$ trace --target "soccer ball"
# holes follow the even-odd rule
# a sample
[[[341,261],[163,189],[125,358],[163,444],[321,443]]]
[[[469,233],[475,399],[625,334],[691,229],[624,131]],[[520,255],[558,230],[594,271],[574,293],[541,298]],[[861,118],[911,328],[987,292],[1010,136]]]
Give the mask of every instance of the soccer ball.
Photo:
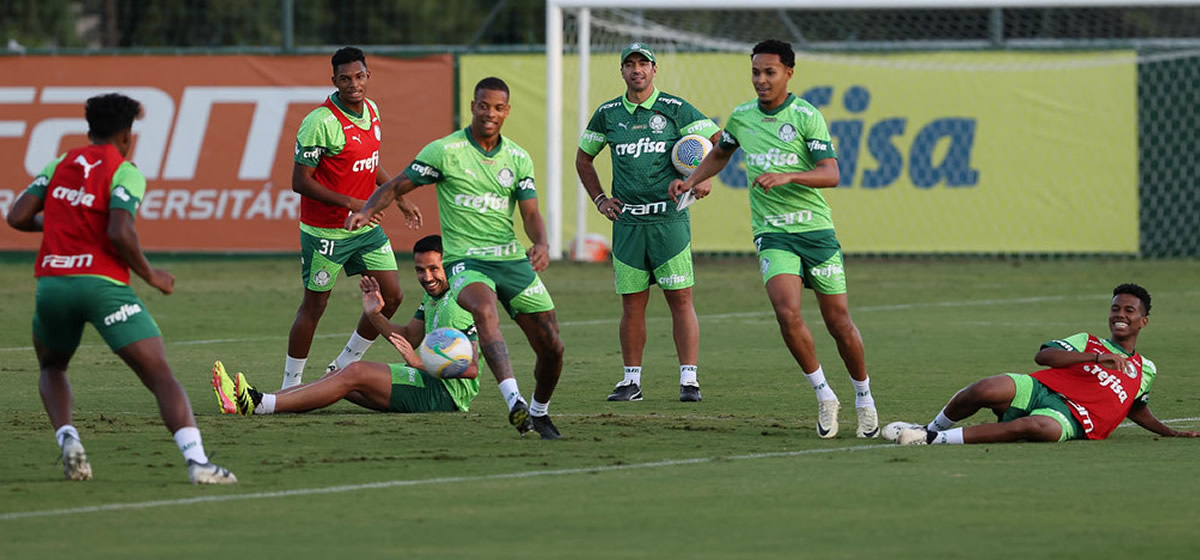
[[[419,355],[424,366],[426,372],[441,378],[456,378],[460,376],[467,370],[471,363],[473,354],[473,347],[466,335],[457,329],[446,327],[441,327],[427,333],[419,348]]]
[[[691,134],[683,137],[673,146],[671,153],[671,159],[674,166],[679,173],[685,177],[690,176],[713,147],[711,141],[707,138],[697,134]]]

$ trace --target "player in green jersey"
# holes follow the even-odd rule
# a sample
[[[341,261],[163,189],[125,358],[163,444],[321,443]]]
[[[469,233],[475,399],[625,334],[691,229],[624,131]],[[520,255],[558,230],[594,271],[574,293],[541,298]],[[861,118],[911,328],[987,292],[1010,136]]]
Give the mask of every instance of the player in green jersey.
[[[71,150],[47,166],[13,204],[7,215],[8,224],[19,231],[44,232],[34,272],[38,280],[32,338],[40,370],[39,393],[61,449],[65,477],[70,480],[90,480],[93,474],[73,419],[73,392],[66,373],[87,322],[92,324],[111,349],[134,371],[143,385],[154,394],[161,417],[184,457],[190,481],[195,484],[226,484],[238,482],[235,474],[208,461],[187,393],[172,373],[158,326],[129,285],[130,269],[162,294],[172,294],[176,279],[168,271],[152,267],[141,249],[134,221],[146,188],[145,177],[126,159],[133,145],[132,125],[143,109],[137,101],[117,92],[88,98],[85,108],[90,146]]]
[[[370,75],[363,52],[353,46],[337,50],[331,60],[333,70],[332,83],[337,89],[325,102],[307,115],[298,130],[292,177],[292,189],[301,195],[301,243],[303,298],[290,331],[282,388],[300,384],[314,334],[340,271],[371,276],[380,284],[385,303],[383,314],[390,318],[401,302],[402,296],[395,260],[388,237],[375,222],[348,233],[342,226],[348,212],[361,209],[365,199],[376,186],[391,178],[379,162],[381,127],[377,106],[365,96]],[[360,359],[379,334],[363,315],[342,351],[328,367],[326,371],[336,370]],[[421,215],[417,207],[406,200],[399,203],[409,228],[420,227]]]
[[[378,283],[367,275],[360,280],[364,314],[404,358],[403,365],[359,361],[326,375],[317,381],[286,389],[274,394],[258,392],[241,373],[230,379],[219,360],[214,366],[212,384],[223,412],[246,415],[309,411],[329,406],[343,399],[372,410],[407,413],[466,410],[479,390],[477,359],[477,345],[471,365],[462,376],[450,379],[439,378],[426,372],[418,354],[414,350],[428,332],[440,327],[452,327],[463,331],[475,345],[476,335],[472,316],[456,304],[443,268],[443,249],[441,236],[430,235],[416,242],[413,248],[416,276],[426,293],[422,303],[406,326],[392,325],[382,313],[384,303]]]
[[[861,335],[850,317],[841,248],[834,233],[831,210],[818,189],[836,187],[839,179],[838,164],[825,120],[816,107],[788,92],[788,81],[794,74],[795,56],[790,44],[772,39],[755,45],[752,52],[752,82],[758,99],[735,107],[718,143],[692,175],[671,185],[673,199],[690,190],[700,199],[711,191],[703,182],[721,171],[739,146],[744,150],[751,209],[752,229],[763,279],[786,345],[816,391],[818,402],[817,432],[822,439],[837,436],[839,400],[829,386],[816,355],[813,337],[801,314],[802,288],[813,288],[825,325],[833,337],[854,386],[858,419],[857,437],[877,437],[879,428],[874,399],[870,391]]]
[[[1158,373],[1155,364],[1135,350],[1140,332],[1148,323],[1152,300],[1148,290],[1136,284],[1126,283],[1114,288],[1108,318],[1110,338],[1103,339],[1085,332],[1044,343],[1035,356],[1035,362],[1048,368],[1031,374],[1001,374],[982,379],[957,392],[928,425],[894,422],[881,429],[883,437],[903,445],[994,443],[1023,441],[1058,442],[1074,439],[1105,439],[1125,418],[1149,431],[1164,437],[1200,437],[1200,432],[1174,430],[1155,417],[1149,407],[1150,390]],[[954,428],[956,424],[986,407],[996,414],[997,422]]]
[[[626,86],[625,94],[600,105],[581,136],[575,164],[579,177],[600,213],[612,221],[613,257],[616,290],[622,297],[622,315],[619,330],[625,376],[608,397],[610,401],[642,401],[641,368],[646,339],[645,313],[651,284],[659,284],[672,314],[674,339],[680,366],[680,400],[688,403],[702,400],[697,377],[699,327],[691,295],[694,283],[688,211],[671,204],[667,190],[671,181],[680,177],[671,161],[671,149],[683,135],[700,134],[717,143],[720,131],[714,122],[681,98],[662,92],[653,85],[658,66],[652,49],[641,43],[632,43],[622,50],[620,72]],[[594,158],[608,144],[613,166],[612,198],[605,195],[594,165]]]
[[[458,304],[472,314],[479,332],[480,348],[509,407],[509,422],[522,434],[535,429],[544,440],[562,437],[548,415],[549,403],[563,367],[563,349],[552,299],[537,273],[550,264],[545,224],[538,209],[532,160],[524,149],[499,133],[510,111],[508,86],[500,78],[488,77],[475,84],[471,125],[425,146],[404,173],[377,188],[362,210],[347,217],[347,230],[361,227],[400,196],[422,185],[436,184],[440,222],[446,249],[446,266]],[[500,329],[497,307],[502,304],[525,334],[536,356],[534,371],[536,384],[531,405],[521,397]],[[525,231],[534,245],[524,252],[514,233],[512,216],[515,206],[519,207]]]

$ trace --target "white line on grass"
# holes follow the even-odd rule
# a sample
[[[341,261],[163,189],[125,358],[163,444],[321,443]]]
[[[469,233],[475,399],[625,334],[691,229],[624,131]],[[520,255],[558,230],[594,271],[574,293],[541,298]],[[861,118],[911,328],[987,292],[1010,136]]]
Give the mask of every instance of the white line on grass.
[[[963,301],[930,302],[854,307],[853,312],[902,311],[926,308],[989,306],[996,305],[1039,303],[1059,301],[1098,299],[1093,295],[1064,295],[1003,299],[987,299]],[[287,339],[286,335],[174,341],[165,341],[165,346],[185,346],[234,343],[257,341],[282,340]],[[700,320],[725,320],[729,319],[769,317],[775,315],[772,310],[710,314],[697,315]],[[620,317],[602,319],[560,322],[560,327],[592,326],[619,323]],[[33,351],[32,346],[0,347],[0,352],[21,351]],[[315,335],[314,338],[345,338],[345,333]],[[102,344],[84,344],[79,348],[100,347],[107,347]],[[647,317],[648,321],[668,320],[670,317]],[[503,324],[502,328],[515,328],[515,325]]]
[[[623,465],[608,465],[551,470],[528,471],[467,477],[449,477],[409,480],[396,480],[372,483],[245,494],[235,494],[140,502],[106,504],[73,508],[19,512],[0,514],[0,521],[6,521],[38,517],[51,517],[108,511],[118,511],[204,503],[292,497],[299,496],[342,493],[373,489],[526,478],[666,467],[707,463],[729,460],[747,460],[794,457],[808,455],[892,448],[896,447],[892,444],[874,444],[835,448],[813,449],[794,451],[757,453],[720,457],[705,457],[686,459],[678,459]],[[1162,420],[1163,424],[1198,421],[1200,416]],[[1133,422],[1124,422],[1118,428],[1126,428],[1136,426]]]
[[[607,465],[564,469],[529,471],[465,477],[449,477],[409,480],[396,480],[372,483],[242,494],[233,494],[140,502],[106,504],[74,508],[19,512],[0,514],[0,521],[5,521],[38,517],[50,517],[107,511],[117,511],[203,503],[264,499],[350,492],[375,489],[526,478],[666,467],[732,460],[749,460],[769,458],[781,458],[848,451],[857,451],[895,447],[889,443],[846,447],[779,452],[759,453],[720,457],[705,457],[686,459],[677,459],[622,465]]]

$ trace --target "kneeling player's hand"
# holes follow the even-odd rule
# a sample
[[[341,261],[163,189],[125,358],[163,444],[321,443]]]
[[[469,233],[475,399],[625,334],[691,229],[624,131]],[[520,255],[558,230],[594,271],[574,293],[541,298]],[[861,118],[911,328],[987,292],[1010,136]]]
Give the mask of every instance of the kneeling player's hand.
[[[408,365],[417,369],[424,371],[424,366],[419,356],[405,337],[396,331],[388,335],[388,340],[402,356]]]
[[[380,313],[384,305],[384,301],[382,297],[378,282],[373,278],[364,274],[360,280],[360,288],[362,292],[362,301],[364,313],[369,314]]]

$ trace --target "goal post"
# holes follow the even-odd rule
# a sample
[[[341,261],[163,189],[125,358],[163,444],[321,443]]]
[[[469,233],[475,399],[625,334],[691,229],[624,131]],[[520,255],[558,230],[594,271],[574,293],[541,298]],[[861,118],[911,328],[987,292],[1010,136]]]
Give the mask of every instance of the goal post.
[[[847,252],[990,254],[1027,253],[1078,254],[1147,254],[1145,216],[1138,216],[1139,181],[1144,192],[1148,175],[1138,167],[1139,125],[1144,133],[1144,104],[1139,101],[1147,88],[1140,65],[1164,61],[1200,62],[1200,22],[1168,10],[1199,7],[1200,0],[1153,0],[1135,5],[1117,0],[746,0],[734,3],[723,0],[546,0],[545,163],[546,220],[551,254],[558,258],[571,251],[570,241],[582,244],[589,229],[600,232],[606,223],[596,218],[571,165],[577,140],[598,98],[607,99],[623,90],[612,57],[626,41],[643,40],[662,54],[709,62],[717,55],[747,57],[754,42],[771,36],[792,41],[797,51],[797,65],[839,63],[838,69],[882,68],[893,94],[901,88],[895,71],[904,70],[927,82],[976,80],[983,76],[997,83],[1012,75],[1034,87],[1042,80],[1052,89],[1055,78],[1078,79],[1079,88],[1117,92],[1123,147],[1130,154],[1114,172],[1122,187],[1112,192],[1133,209],[1119,232],[1124,241],[1105,244],[1057,243],[1035,238],[1007,244],[990,243],[989,238],[1021,237],[1030,223],[996,221],[991,231],[977,230],[961,237],[979,239],[977,244],[932,243],[915,234],[913,244],[850,245]],[[991,182],[1004,173],[987,168],[980,173],[969,160],[958,170],[935,169],[955,155],[955,139],[974,139],[978,151],[1004,119],[995,117],[1004,107],[989,108],[988,123],[962,114],[935,115],[926,119],[888,115],[872,123],[865,117],[887,100],[852,81],[822,89],[793,79],[793,93],[820,94],[831,111],[849,114],[828,118],[836,145],[854,139],[860,143],[839,150],[847,197],[873,191],[880,199],[901,189],[877,182],[888,157],[902,161],[914,192],[927,190],[947,199],[954,192],[983,192],[969,183],[975,175]],[[1120,27],[1119,10],[1160,10],[1159,19],[1180,21],[1179,30],[1149,31]],[[1081,100],[1067,125],[1092,122],[1114,107],[1091,97]],[[892,29],[878,29],[882,17],[899,12],[913,13],[946,29],[899,23]],[[1057,146],[1070,151],[1065,160],[1084,167],[1096,165],[1085,157],[1090,149],[1060,135]],[[728,33],[693,24],[703,13],[729,14]],[[838,36],[813,31],[806,20],[821,18],[838,26],[861,25]],[[706,70],[676,93],[688,99],[712,77]],[[868,207],[833,200],[835,220]],[[597,88],[591,80],[611,62],[611,80]],[[750,252],[747,226],[729,234],[739,237],[741,252]],[[1000,200],[985,196],[962,204],[971,210]],[[693,206],[693,230],[700,212],[712,211],[703,203]],[[934,178],[917,177],[920,166],[933,167]],[[744,102],[752,97],[747,80],[739,94]],[[778,32],[766,31],[761,18],[772,19]],[[702,111],[729,110],[733,105],[723,106],[698,106]],[[1181,146],[1196,139],[1186,134],[1171,142]],[[1028,33],[1019,27],[1029,20],[1040,27]],[[731,75],[746,76],[746,58]],[[569,83],[576,87],[574,99],[563,98]],[[1021,182],[1021,177],[1012,177],[992,189]],[[722,247],[698,250],[714,252],[740,251]],[[665,65],[659,76],[682,69]],[[1082,183],[1062,192],[1085,192]],[[889,151],[887,142],[910,145]],[[1021,141],[1020,135],[1009,135],[1001,141]],[[1172,87],[1164,71],[1161,87]],[[1200,181],[1191,175],[1176,182]],[[887,201],[875,209],[886,214]],[[964,217],[964,228],[977,226]],[[748,221],[738,214],[729,221]],[[957,229],[941,233],[953,238]]]

